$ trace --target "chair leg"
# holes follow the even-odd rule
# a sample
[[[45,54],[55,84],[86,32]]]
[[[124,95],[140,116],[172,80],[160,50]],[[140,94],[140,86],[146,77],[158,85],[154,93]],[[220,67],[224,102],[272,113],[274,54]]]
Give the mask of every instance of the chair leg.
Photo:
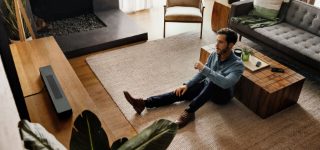
[[[239,34],[239,41],[241,41],[242,37],[243,36]]]
[[[200,35],[200,39],[202,39],[202,34],[203,26],[203,22],[201,22],[201,28]]]
[[[164,25],[163,38],[165,38],[166,26],[166,22],[164,20]]]

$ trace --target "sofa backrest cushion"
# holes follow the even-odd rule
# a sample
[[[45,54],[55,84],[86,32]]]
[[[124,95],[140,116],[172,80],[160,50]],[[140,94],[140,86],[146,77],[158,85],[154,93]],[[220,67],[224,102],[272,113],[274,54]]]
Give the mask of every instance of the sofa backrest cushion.
[[[284,0],[254,0],[253,2],[254,8],[251,12],[250,15],[252,15],[268,19],[275,20],[278,15],[278,13],[280,9],[281,5],[283,1]]]
[[[317,35],[320,36],[320,9],[305,3],[297,0],[293,0],[290,5],[286,16],[286,22],[287,22],[292,25],[300,28],[309,32]]]

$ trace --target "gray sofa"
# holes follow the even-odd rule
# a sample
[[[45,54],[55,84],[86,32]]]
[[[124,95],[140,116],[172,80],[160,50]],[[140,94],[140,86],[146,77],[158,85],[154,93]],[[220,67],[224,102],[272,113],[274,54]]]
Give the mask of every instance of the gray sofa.
[[[275,54],[285,60],[292,61],[313,72],[320,73],[320,9],[318,8],[300,1],[294,0],[288,5],[287,10],[282,9],[279,14],[279,18],[282,18],[280,23],[272,26],[260,28],[252,29],[245,25],[243,25],[229,19],[229,27],[236,31],[241,35],[267,48],[273,54]],[[233,3],[231,7],[230,17],[246,15],[253,9],[253,0],[247,1],[241,1]]]

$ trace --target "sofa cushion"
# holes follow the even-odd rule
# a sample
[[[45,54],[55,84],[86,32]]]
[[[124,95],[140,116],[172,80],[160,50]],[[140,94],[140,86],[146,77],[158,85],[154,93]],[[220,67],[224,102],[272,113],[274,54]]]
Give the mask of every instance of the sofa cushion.
[[[298,1],[294,0],[296,1],[292,1],[289,7],[285,20],[290,24],[310,32],[316,35],[320,36],[320,12],[319,8],[303,3],[305,2]]]
[[[254,8],[251,12],[250,14],[256,16],[268,19],[275,20],[278,15],[278,13],[280,9],[281,5],[283,1],[284,0],[254,0],[253,2]]]
[[[282,23],[277,25],[261,28],[259,28],[255,29],[255,31],[266,37],[270,38],[272,40],[281,45],[281,44],[286,46],[295,51],[316,61],[320,62],[320,37],[293,26],[287,23]]]
[[[283,46],[278,44],[268,37],[265,36],[257,32],[256,32],[252,29],[249,26],[237,23],[233,21],[231,21],[229,27],[242,35],[244,35],[249,39],[256,41],[254,42],[262,43],[260,42],[267,43],[266,46],[271,46],[277,50],[281,50],[285,48],[281,47]],[[288,49],[287,47],[286,49]]]

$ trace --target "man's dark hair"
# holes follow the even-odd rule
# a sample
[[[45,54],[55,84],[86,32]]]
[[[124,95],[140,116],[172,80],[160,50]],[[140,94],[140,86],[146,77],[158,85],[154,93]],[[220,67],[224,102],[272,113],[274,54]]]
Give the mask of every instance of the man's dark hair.
[[[237,42],[238,36],[236,32],[228,28],[224,28],[220,29],[218,32],[217,30],[217,34],[221,34],[226,35],[226,40],[229,45],[229,43],[233,43],[235,44]]]

